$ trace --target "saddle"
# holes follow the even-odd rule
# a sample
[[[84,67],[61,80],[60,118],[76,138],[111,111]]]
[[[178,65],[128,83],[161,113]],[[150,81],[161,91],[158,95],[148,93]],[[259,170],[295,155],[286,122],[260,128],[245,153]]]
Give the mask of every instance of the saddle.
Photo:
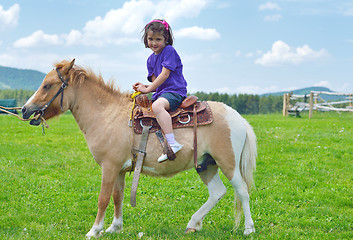
[[[187,96],[181,104],[179,108],[174,111],[169,111],[172,119],[172,125],[173,129],[177,128],[186,127],[194,127],[196,123],[197,126],[209,124],[213,122],[213,116],[210,107],[206,101],[196,101],[199,99],[195,96]],[[151,126],[150,132],[155,132],[160,129],[160,127],[152,110],[152,101],[148,99],[147,95],[141,94],[136,97],[136,105],[133,111],[133,123],[134,131],[137,135],[142,133],[143,126]]]

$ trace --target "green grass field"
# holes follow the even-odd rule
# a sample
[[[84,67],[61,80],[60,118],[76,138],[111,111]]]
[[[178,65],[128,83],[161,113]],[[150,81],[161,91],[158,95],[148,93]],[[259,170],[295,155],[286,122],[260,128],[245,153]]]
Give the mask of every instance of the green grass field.
[[[238,230],[234,230],[234,219],[233,190],[228,181],[221,175],[228,190],[226,195],[204,220],[202,231],[189,235],[183,233],[191,216],[207,199],[209,193],[194,170],[187,171],[169,179],[141,176],[137,197],[137,208],[132,208],[129,203],[129,198],[132,176],[127,175],[124,208],[124,228],[119,235],[104,234],[101,239],[139,239],[139,234],[143,234],[142,239],[353,239],[353,114],[324,113],[315,113],[311,120],[305,115],[301,118],[283,117],[279,114],[244,116],[252,125],[258,138],[258,150],[257,169],[255,173],[255,183],[250,202],[256,233],[250,237],[244,237],[242,233],[244,229],[243,222]],[[0,239],[84,239],[85,234],[90,230],[96,216],[98,195],[100,188],[101,171],[89,152],[83,136],[71,115],[66,114],[49,122],[50,127],[42,137],[41,127],[34,127],[11,116],[0,115]],[[106,214],[105,230],[110,224],[113,217],[113,207],[111,203]]]

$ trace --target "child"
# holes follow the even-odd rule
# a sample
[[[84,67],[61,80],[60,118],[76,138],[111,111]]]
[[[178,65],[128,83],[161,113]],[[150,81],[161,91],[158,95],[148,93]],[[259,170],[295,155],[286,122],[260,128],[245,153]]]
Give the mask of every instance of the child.
[[[168,23],[164,20],[156,19],[147,24],[144,29],[143,40],[146,48],[150,48],[153,52],[147,60],[148,77],[146,78],[152,83],[148,86],[138,82],[133,85],[133,90],[145,93],[155,92],[152,97],[153,102],[152,107],[153,111],[160,126],[165,134],[166,139],[175,154],[184,147],[175,140],[173,131],[171,118],[167,110],[176,110],[187,95],[186,82],[182,73],[183,66],[180,58],[173,46],[173,38],[171,29]],[[163,154],[158,158],[158,162],[163,162],[168,159],[166,154]]]

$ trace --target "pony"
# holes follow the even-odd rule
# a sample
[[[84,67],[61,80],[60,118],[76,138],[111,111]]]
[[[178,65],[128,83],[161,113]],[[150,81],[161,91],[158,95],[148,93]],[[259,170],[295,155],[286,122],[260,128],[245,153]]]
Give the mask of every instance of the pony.
[[[37,90],[25,104],[22,109],[23,118],[28,119],[33,115],[37,116],[29,123],[33,125],[39,125],[41,121],[38,116],[46,120],[70,110],[85,138],[95,161],[100,165],[102,173],[101,188],[98,199],[98,210],[94,224],[87,234],[86,238],[99,237],[103,229],[106,209],[112,196],[114,204],[114,216],[112,224],[105,231],[109,233],[118,233],[123,227],[123,205],[125,181],[125,173],[130,171],[132,167],[131,149],[139,144],[141,135],[136,135],[128,125],[130,115],[133,104],[130,93],[121,91],[115,87],[113,81],[105,83],[101,76],[97,76],[92,70],[76,65],[74,58],[72,61],[64,60],[55,64],[55,68],[48,73]],[[208,103],[212,111],[214,120],[211,124],[197,127],[198,138],[197,147],[198,165],[206,166],[203,171],[197,171],[204,184],[208,187],[209,195],[208,199],[197,212],[193,214],[187,225],[186,233],[200,231],[202,227],[202,222],[206,215],[220,200],[226,194],[226,188],[220,178],[218,168],[224,174],[234,188],[234,196],[237,206],[236,226],[240,224],[241,205],[245,219],[245,227],[244,234],[248,235],[255,232],[254,223],[251,216],[249,201],[249,195],[250,189],[253,184],[253,172],[256,166],[257,147],[255,133],[250,125],[240,114],[230,107],[222,103],[209,101]],[[193,128],[180,128],[175,130],[176,139],[184,146],[177,154],[175,161],[156,162],[162,152],[162,148],[155,134],[150,134],[147,144],[145,159],[143,165],[142,173],[153,176],[170,177],[178,173],[194,167],[193,154]],[[101,117],[97,122],[97,115]]]

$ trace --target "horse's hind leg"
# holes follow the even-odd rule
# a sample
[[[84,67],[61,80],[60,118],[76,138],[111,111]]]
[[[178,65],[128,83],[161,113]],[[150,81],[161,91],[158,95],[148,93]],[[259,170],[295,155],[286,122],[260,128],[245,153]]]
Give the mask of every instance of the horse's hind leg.
[[[255,232],[254,223],[251,217],[249,201],[249,196],[248,189],[247,185],[243,179],[240,172],[238,168],[235,171],[234,176],[230,181],[230,182],[235,190],[236,194],[239,198],[242,204],[245,220],[245,228],[244,235],[248,235],[254,232]]]
[[[117,178],[115,182],[113,191],[114,211],[114,217],[113,221],[111,225],[106,231],[106,232],[113,233],[119,233],[123,226],[123,201],[124,197],[125,179],[125,173],[120,173]]]
[[[193,215],[187,226],[186,233],[201,230],[202,226],[202,222],[204,218],[226,193],[226,189],[222,182],[218,173],[218,165],[206,165],[206,169],[203,171],[198,173],[201,178],[206,185],[209,191],[209,197],[205,204]],[[215,161],[212,159],[211,157],[212,161]]]

